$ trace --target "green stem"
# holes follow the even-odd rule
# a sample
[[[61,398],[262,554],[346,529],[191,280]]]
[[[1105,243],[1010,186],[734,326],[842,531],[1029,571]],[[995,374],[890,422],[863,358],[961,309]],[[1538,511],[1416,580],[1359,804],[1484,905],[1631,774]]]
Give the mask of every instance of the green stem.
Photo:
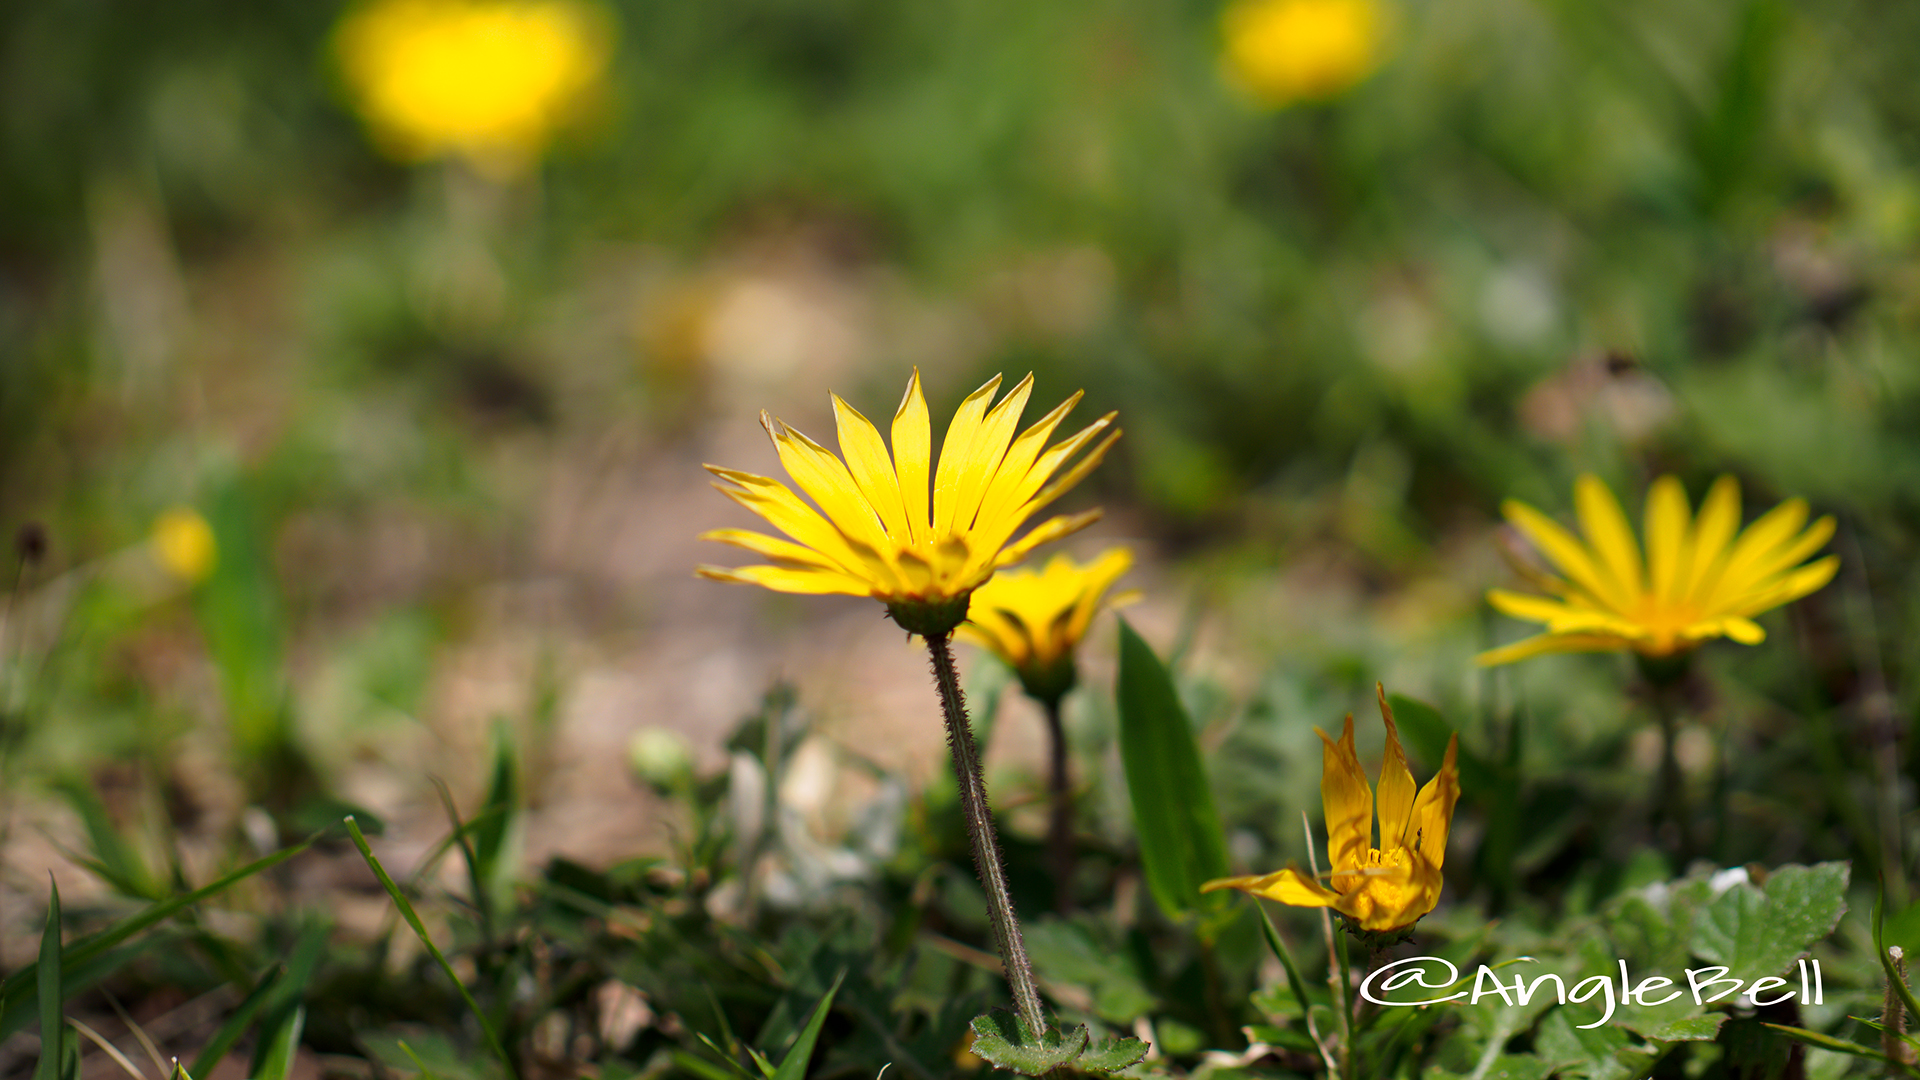
[[[974,741],[947,635],[925,637],[941,698],[963,815],[967,826],[977,873],[985,894],[996,943],[1020,1021],[1036,1039],[1046,1028],[1037,985],[1013,908],[988,804],[980,759]]]
[[[1655,813],[1654,818],[1656,837],[1663,825],[1670,824],[1674,827],[1679,866],[1682,871],[1695,854],[1695,849],[1685,788],[1685,780],[1677,760],[1678,711],[1675,699],[1677,691],[1671,686],[1655,685],[1650,688],[1652,705],[1661,728],[1662,752],[1654,796]]]
[[[1062,914],[1070,913],[1073,906],[1072,884],[1074,871],[1073,826],[1073,804],[1069,778],[1068,752],[1061,713],[1060,699],[1056,696],[1043,702],[1050,739],[1050,767],[1048,785],[1050,804],[1050,816],[1047,847],[1050,867],[1055,884],[1055,909]]]

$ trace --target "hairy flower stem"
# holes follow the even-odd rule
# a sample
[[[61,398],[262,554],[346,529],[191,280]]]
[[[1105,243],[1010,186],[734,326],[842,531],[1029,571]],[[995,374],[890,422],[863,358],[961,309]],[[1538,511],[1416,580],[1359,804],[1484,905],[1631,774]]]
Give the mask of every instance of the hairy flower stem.
[[[1074,856],[1072,831],[1073,805],[1068,772],[1068,752],[1061,713],[1060,700],[1057,696],[1044,702],[1051,749],[1049,779],[1050,816],[1047,845],[1050,868],[1055,885],[1055,909],[1062,914],[1068,914],[1073,908],[1072,887]]]
[[[950,645],[950,635],[925,636],[941,698],[960,799],[979,879],[985,893],[997,949],[1005,970],[1020,1021],[1035,1038],[1046,1030],[1037,985],[1012,905],[992,819],[988,807],[980,758],[974,741]]]

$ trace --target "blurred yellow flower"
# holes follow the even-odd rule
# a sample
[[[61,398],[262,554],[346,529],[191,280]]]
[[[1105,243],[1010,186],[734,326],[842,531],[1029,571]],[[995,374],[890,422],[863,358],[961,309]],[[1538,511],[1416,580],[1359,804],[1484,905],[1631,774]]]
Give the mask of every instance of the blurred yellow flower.
[[[1832,537],[1835,519],[1825,516],[1807,527],[1808,507],[1803,499],[1788,500],[1736,535],[1742,517],[1738,484],[1730,475],[1716,481],[1694,519],[1682,486],[1674,476],[1663,476],[1650,487],[1645,510],[1646,561],[1615,496],[1598,477],[1581,475],[1575,485],[1576,508],[1585,543],[1533,507],[1510,499],[1502,512],[1564,576],[1528,573],[1550,597],[1489,590],[1488,602],[1508,616],[1546,624],[1547,632],[1477,656],[1480,666],[1503,664],[1545,653],[1632,650],[1652,660],[1683,653],[1712,638],[1726,637],[1743,644],[1758,644],[1766,635],[1751,617],[1823,588],[1837,572],[1837,555],[1801,565]]]
[[[1235,0],[1222,14],[1223,47],[1222,62],[1228,80],[1262,104],[1277,108],[1300,100],[1319,100],[1338,96],[1373,73],[1386,58],[1390,15],[1377,0]]]
[[[891,458],[874,425],[836,395],[831,396],[845,460],[762,411],[762,420],[788,473],[819,508],[818,512],[778,480],[715,466],[705,467],[725,482],[714,486],[791,537],[792,541],[736,528],[713,529],[700,537],[732,544],[772,559],[772,564],[732,569],[701,565],[698,576],[796,593],[865,595],[883,601],[896,622],[912,633],[943,638],[966,618],[969,596],[1001,568],[1018,562],[1039,544],[1071,534],[1098,519],[1100,510],[1051,518],[1013,542],[1014,531],[1090,472],[1120,433],[1116,429],[1063,472],[1063,465],[1112,423],[1112,413],[1043,452],[1046,441],[1083,394],[1078,392],[1017,437],[1013,434],[1032,387],[1031,374],[989,409],[1001,381],[998,375],[966,398],[949,426],[934,474],[928,410],[916,369],[893,421]]]
[[[463,155],[477,168],[500,179],[518,173],[538,158],[554,131],[598,84],[609,59],[612,23],[603,9],[578,0],[369,0],[342,20],[333,43],[348,89],[383,150],[402,161],[420,161],[451,154]]]
[[[1084,567],[1065,554],[1054,554],[1042,571],[1011,569],[997,573],[973,594],[969,619],[959,627],[956,635],[971,640],[996,654],[1017,672],[1028,692],[1042,701],[1057,701],[1076,681],[1073,651],[1084,636],[1108,589],[1133,563],[1127,548],[1112,548]]]
[[[175,507],[164,512],[156,519],[150,537],[153,552],[160,565],[176,578],[190,585],[206,580],[217,564],[218,550],[214,532],[203,516],[191,508]]]
[[[1457,765],[1457,734],[1450,739],[1441,770],[1417,793],[1382,686],[1376,688],[1387,738],[1378,787],[1380,848],[1373,847],[1375,800],[1356,755],[1352,716],[1348,715],[1338,743],[1316,728],[1323,741],[1323,810],[1328,832],[1331,889],[1293,867],[1269,874],[1208,881],[1201,891],[1232,888],[1294,906],[1329,907],[1343,914],[1357,930],[1386,934],[1406,930],[1434,908],[1442,887],[1442,869],[1451,819],[1460,792]]]

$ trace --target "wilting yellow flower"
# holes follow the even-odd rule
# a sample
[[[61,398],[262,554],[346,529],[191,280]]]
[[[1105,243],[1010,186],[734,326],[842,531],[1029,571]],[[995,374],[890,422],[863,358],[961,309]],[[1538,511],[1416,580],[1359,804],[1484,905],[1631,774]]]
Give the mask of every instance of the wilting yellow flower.
[[[1632,650],[1651,660],[1681,654],[1712,638],[1726,637],[1743,644],[1758,644],[1766,635],[1751,617],[1816,591],[1829,582],[1837,570],[1837,555],[1801,565],[1831,538],[1836,523],[1829,515],[1806,527],[1808,508],[1803,499],[1788,500],[1736,535],[1741,517],[1739,486],[1731,476],[1719,478],[1693,519],[1682,486],[1674,476],[1662,476],[1649,490],[1644,517],[1647,551],[1645,561],[1621,507],[1604,483],[1592,475],[1581,475],[1575,485],[1576,508],[1585,543],[1533,507],[1510,499],[1502,512],[1565,575],[1529,574],[1552,598],[1490,589],[1488,601],[1512,617],[1546,624],[1548,632],[1477,656],[1481,666],[1506,663],[1545,653]]]
[[[1073,650],[1083,638],[1108,589],[1133,564],[1129,549],[1114,547],[1083,567],[1066,554],[1054,554],[1042,571],[1011,569],[997,573],[973,594],[969,619],[959,627],[957,634],[991,650],[1016,671],[1028,692],[1038,699],[1058,701],[1076,682]]]
[[[371,0],[340,23],[334,44],[346,83],[383,149],[402,161],[419,161],[451,154],[462,154],[477,167],[496,176],[510,176],[537,158],[553,133],[598,82],[608,62],[611,24],[603,9],[575,0]]]
[[[1355,749],[1352,715],[1348,715],[1338,743],[1316,728],[1324,743],[1322,793],[1331,868],[1329,889],[1293,867],[1265,875],[1212,880],[1203,885],[1202,892],[1229,887],[1294,906],[1334,908],[1360,931],[1391,933],[1407,929],[1434,908],[1442,887],[1442,869],[1451,818],[1460,792],[1457,765],[1457,735],[1451,736],[1441,769],[1417,794],[1383,688],[1376,686],[1387,737],[1378,788],[1380,848],[1373,847],[1375,804]]]
[[[891,458],[875,426],[836,395],[831,395],[844,462],[827,449],[762,411],[762,419],[784,467],[820,510],[816,511],[779,481],[712,465],[706,468],[727,483],[714,486],[791,537],[792,541],[742,529],[722,528],[701,535],[769,557],[773,564],[730,569],[701,565],[698,576],[797,593],[866,595],[886,603],[894,620],[912,633],[943,637],[966,617],[969,597],[1000,568],[1017,563],[1039,544],[1071,534],[1098,519],[1100,510],[1048,519],[1015,542],[1013,532],[1089,473],[1120,433],[1116,429],[1069,468],[1066,462],[1113,423],[1112,413],[1043,452],[1046,440],[1082,396],[1080,391],[1016,437],[1014,432],[1033,385],[1031,374],[989,408],[1001,380],[997,375],[965,399],[949,426],[934,473],[928,410],[916,369],[893,421]]]
[[[1389,15],[1376,0],[1237,0],[1222,13],[1223,48],[1222,63],[1229,81],[1268,106],[1279,107],[1296,101],[1333,98],[1360,82],[1380,66],[1387,52]]]
[[[176,507],[166,511],[156,519],[150,537],[153,552],[158,561],[168,572],[181,581],[192,584],[205,580],[216,566],[218,551],[214,532],[203,516],[191,508]]]

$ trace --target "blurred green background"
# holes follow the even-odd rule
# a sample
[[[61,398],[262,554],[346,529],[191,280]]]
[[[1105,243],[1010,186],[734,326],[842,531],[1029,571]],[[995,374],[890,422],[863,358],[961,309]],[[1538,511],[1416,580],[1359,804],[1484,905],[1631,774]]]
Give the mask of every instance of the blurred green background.
[[[595,27],[609,62],[551,141],[518,169],[385,158],[355,110],[331,42],[344,10],[334,4],[26,0],[0,9],[0,522],[45,527],[45,556],[23,560],[9,622],[8,781],[101,770],[150,750],[181,814],[230,828],[248,803],[283,812],[320,793],[438,821],[420,776],[435,771],[469,794],[485,783],[489,723],[507,718],[531,748],[531,797],[551,813],[540,848],[604,855],[662,841],[658,822],[554,805],[628,789],[619,751],[641,723],[680,728],[714,761],[723,734],[777,674],[814,680],[849,744],[898,724],[923,765],[939,754],[917,663],[806,643],[824,621],[874,620],[868,605],[807,604],[691,581],[691,563],[722,558],[692,534],[742,519],[704,484],[699,461],[777,472],[752,420],[765,407],[824,439],[829,388],[880,417],[918,365],[939,415],[991,373],[1036,371],[1038,402],[1086,388],[1085,417],[1117,408],[1127,437],[1074,500],[1110,511],[1088,544],[1125,537],[1142,551],[1143,625],[1215,676],[1215,712],[1284,715],[1290,788],[1252,776],[1234,813],[1313,806],[1310,724],[1365,702],[1374,677],[1467,719],[1528,702],[1557,721],[1529,750],[1549,777],[1578,748],[1629,736],[1613,660],[1558,657],[1485,677],[1467,659],[1520,631],[1483,611],[1483,588],[1510,583],[1494,542],[1501,499],[1517,496],[1564,517],[1575,473],[1599,472],[1637,513],[1648,478],[1678,472],[1696,501],[1716,474],[1739,476],[1752,510],[1797,495],[1841,519],[1837,585],[1766,622],[1780,649],[1709,649],[1758,715],[1816,718],[1845,734],[1911,718],[1920,490],[1920,105],[1910,63],[1920,9],[1900,0],[1454,0],[1394,5],[1376,71],[1319,99],[1263,104],[1222,75],[1220,9],[1213,2],[1108,0],[1076,5],[765,0],[606,4]],[[206,516],[220,555],[205,582],[170,579],[144,546],[159,514],[180,505]]]

